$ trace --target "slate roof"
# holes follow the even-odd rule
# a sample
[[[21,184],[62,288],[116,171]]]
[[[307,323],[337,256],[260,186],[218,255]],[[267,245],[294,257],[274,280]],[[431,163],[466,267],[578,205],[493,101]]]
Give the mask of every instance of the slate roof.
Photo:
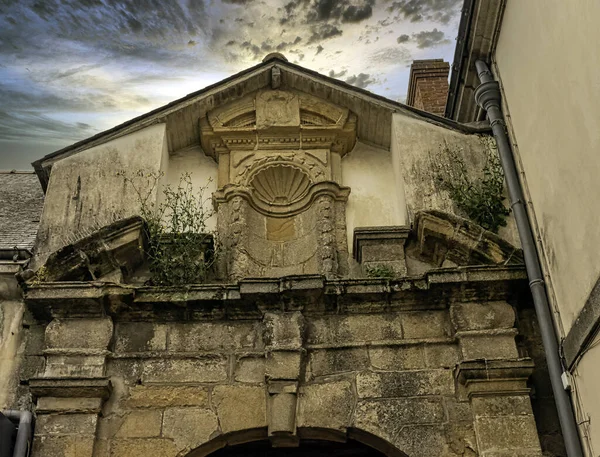
[[[44,200],[44,195],[39,180],[34,172],[0,172],[0,251],[7,250],[12,250],[16,247],[21,250],[25,249],[31,251],[34,245]]]

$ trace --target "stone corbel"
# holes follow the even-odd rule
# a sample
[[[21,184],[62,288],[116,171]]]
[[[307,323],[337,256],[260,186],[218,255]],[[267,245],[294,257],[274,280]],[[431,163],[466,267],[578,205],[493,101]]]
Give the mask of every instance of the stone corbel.
[[[399,276],[405,276],[407,272],[405,253],[405,245],[410,232],[409,227],[395,226],[383,226],[379,227],[359,227],[354,230],[353,248],[353,252],[355,259],[366,268],[370,266],[385,266],[390,268]]]
[[[30,391],[36,402],[37,423],[34,440],[34,455],[74,455],[75,448],[77,456],[92,457],[98,418],[103,402],[110,396],[111,386],[105,372],[105,361],[113,331],[113,324],[111,318],[99,317],[97,318],[55,319],[47,325],[45,333],[45,370],[42,377],[28,380]],[[70,418],[75,413],[77,420]]]

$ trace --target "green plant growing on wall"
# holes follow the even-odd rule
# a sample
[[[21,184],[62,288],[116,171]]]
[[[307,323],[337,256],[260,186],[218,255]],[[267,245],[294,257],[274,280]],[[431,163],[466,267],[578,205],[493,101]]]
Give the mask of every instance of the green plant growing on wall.
[[[393,269],[386,265],[382,264],[375,265],[370,265],[366,266],[366,274],[368,278],[379,278],[392,279],[396,277],[396,274]]]
[[[138,171],[133,177],[127,176],[124,172],[120,173],[135,192],[140,205],[140,215],[145,219],[148,244],[146,254],[149,260],[149,266],[152,284],[166,286],[191,284],[204,282],[217,256],[218,252],[214,234],[207,229],[207,222],[213,213],[206,197],[211,180],[204,186],[194,189],[190,173],[183,173],[177,186],[166,185],[162,190],[162,197],[157,204],[155,196],[163,174]]]
[[[442,144],[439,152],[432,157],[435,177],[444,189],[448,191],[451,198],[459,209],[470,219],[477,223],[487,230],[497,233],[500,227],[506,226],[509,211],[504,205],[504,174],[493,139],[488,137],[480,137],[484,147],[485,155],[485,164],[480,173],[469,173],[463,158],[463,149],[459,147],[451,147],[446,143]]]

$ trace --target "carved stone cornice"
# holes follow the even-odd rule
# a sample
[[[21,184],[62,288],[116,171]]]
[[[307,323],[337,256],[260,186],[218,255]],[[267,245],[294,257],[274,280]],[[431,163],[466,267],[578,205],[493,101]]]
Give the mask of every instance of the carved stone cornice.
[[[270,90],[262,90],[209,112],[199,120],[200,128],[201,144],[205,153],[219,161],[219,154],[225,151],[256,150],[295,150],[328,149],[343,155],[352,149],[356,141],[356,131],[357,117],[346,108],[339,107],[316,97],[296,91]]]

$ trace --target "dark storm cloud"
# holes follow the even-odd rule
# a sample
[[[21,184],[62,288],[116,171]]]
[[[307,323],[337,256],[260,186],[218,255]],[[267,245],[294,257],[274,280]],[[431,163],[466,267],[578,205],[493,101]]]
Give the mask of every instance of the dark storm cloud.
[[[317,55],[321,53],[324,49],[323,47],[324,46],[318,45],[316,50],[316,54],[314,55]]]
[[[445,38],[444,32],[435,28],[430,31],[423,31],[412,35],[414,39],[417,43],[417,48],[423,49],[433,47],[444,44],[450,43],[450,40]]]
[[[345,82],[359,88],[365,88],[371,84],[375,83],[377,80],[372,79],[370,75],[364,73],[360,73],[357,75],[353,75],[347,78]]]
[[[30,139],[46,140],[50,139],[61,140],[76,141],[91,135],[96,131],[89,124],[79,122],[71,123],[60,121],[39,113],[31,112],[17,113],[0,110],[1,139],[7,141],[15,141],[22,140],[25,131]]]
[[[342,35],[342,30],[335,26],[325,23],[323,24],[319,24],[311,28],[311,34],[308,40],[307,44],[311,44],[323,41],[333,37]]]
[[[460,10],[460,6],[464,2],[461,0],[399,0],[394,2],[388,8],[389,12],[396,11],[404,18],[412,22],[419,22],[427,20],[444,24],[448,24],[452,17],[458,14]]]
[[[347,71],[348,70],[343,70],[337,73],[333,70],[330,70],[328,76],[334,78],[340,78],[346,75]]]
[[[255,0],[222,0],[223,2],[233,4],[241,5],[245,5],[253,2]]]
[[[375,0],[292,0],[279,9],[282,14],[280,21],[281,25],[291,22],[298,22],[309,24],[327,22],[335,24],[342,23],[357,23],[372,17]]]
[[[401,34],[397,39],[397,43],[401,44],[404,43],[408,42],[410,40],[410,36],[406,34]]]

